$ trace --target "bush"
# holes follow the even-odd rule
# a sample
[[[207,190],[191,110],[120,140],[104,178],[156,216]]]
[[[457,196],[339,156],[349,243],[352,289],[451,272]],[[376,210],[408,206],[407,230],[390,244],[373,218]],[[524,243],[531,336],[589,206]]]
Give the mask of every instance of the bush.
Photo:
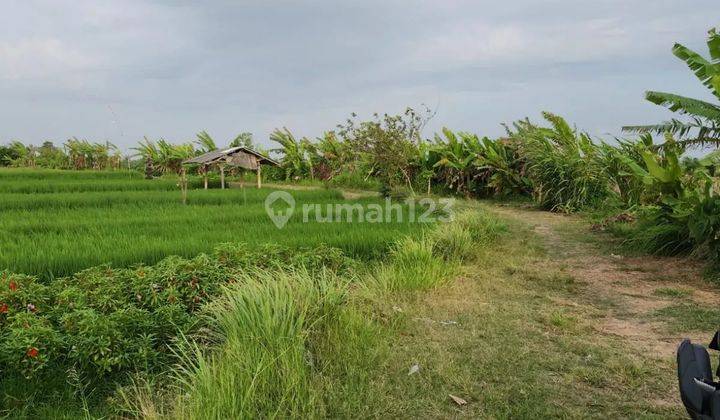
[[[331,269],[343,272],[350,269],[354,263],[340,251],[329,247],[299,250],[273,246],[251,248],[241,244],[226,244],[218,247],[212,255],[203,254],[191,259],[170,256],[153,266],[140,266],[124,269],[114,269],[108,266],[90,268],[70,277],[57,279],[42,285],[35,277],[5,273],[0,274],[0,370],[5,375],[21,375],[29,379],[43,373],[64,375],[69,369],[75,369],[83,378],[97,383],[126,372],[155,372],[175,360],[169,346],[180,336],[189,334],[202,324],[200,310],[214,297],[221,295],[226,285],[247,280],[247,272],[262,268],[282,268],[288,270],[300,267],[313,273]]]
[[[380,183],[376,178],[362,176],[364,175],[359,172],[343,172],[327,180],[327,185],[331,187],[338,188],[379,191],[380,189]]]

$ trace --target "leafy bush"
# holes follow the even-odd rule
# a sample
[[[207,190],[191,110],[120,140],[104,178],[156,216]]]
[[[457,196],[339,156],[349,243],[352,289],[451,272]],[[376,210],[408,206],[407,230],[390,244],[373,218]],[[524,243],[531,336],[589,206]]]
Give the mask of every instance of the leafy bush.
[[[187,335],[202,323],[198,313],[213,297],[221,295],[224,286],[246,280],[248,272],[259,268],[288,269],[302,267],[312,273],[330,269],[343,273],[355,264],[339,250],[327,247],[300,250],[273,246],[251,248],[242,244],[227,244],[218,247],[212,255],[203,254],[191,259],[170,256],[153,266],[138,266],[126,269],[116,269],[106,266],[87,269],[71,277],[56,279],[46,284],[40,283],[35,277],[5,273],[0,276],[0,368],[4,375],[20,374],[28,378],[43,374],[62,374],[72,368],[89,381],[100,381],[111,375],[137,371],[152,372],[165,366],[175,358],[168,346],[180,335]]]

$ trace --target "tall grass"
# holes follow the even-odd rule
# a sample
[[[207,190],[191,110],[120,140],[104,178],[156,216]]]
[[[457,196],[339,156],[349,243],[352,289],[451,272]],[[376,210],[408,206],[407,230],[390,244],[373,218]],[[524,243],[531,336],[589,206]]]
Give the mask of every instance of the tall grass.
[[[515,124],[516,132],[509,133],[520,145],[521,154],[526,162],[529,178],[532,182],[535,199],[543,208],[553,211],[571,212],[583,209],[596,207],[611,195],[609,176],[603,160],[601,147],[594,143],[588,134],[580,132],[573,128],[561,117],[544,111],[543,116],[552,127],[539,127],[527,121],[520,121]]]
[[[410,290],[422,290],[439,286],[450,279],[462,263],[473,258],[479,250],[488,245],[500,234],[506,230],[506,225],[490,214],[477,208],[472,210],[462,212],[453,222],[435,227],[418,236],[402,238],[395,243],[390,252],[390,264],[380,265],[371,280],[373,287],[386,293]]]
[[[313,340],[338,320],[347,296],[347,282],[339,279],[331,272],[324,271],[311,275],[305,270],[292,271],[255,271],[240,278],[235,286],[227,288],[223,297],[208,307],[211,329],[210,338],[215,345],[211,352],[191,342],[178,350],[181,361],[174,373],[180,390],[178,396],[168,401],[155,402],[147,395],[138,394],[130,409],[147,417],[160,416],[187,419],[224,418],[302,418],[320,412],[319,386],[323,385],[314,379],[313,373],[321,369],[322,355],[313,352]]]

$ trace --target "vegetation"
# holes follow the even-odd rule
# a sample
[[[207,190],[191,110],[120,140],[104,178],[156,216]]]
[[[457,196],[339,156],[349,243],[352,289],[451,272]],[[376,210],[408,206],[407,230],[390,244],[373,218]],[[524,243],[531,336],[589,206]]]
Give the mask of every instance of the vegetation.
[[[701,100],[664,92],[649,91],[645,94],[647,100],[655,104],[666,107],[672,111],[689,116],[692,121],[688,123],[676,119],[657,125],[624,127],[627,131],[644,133],[653,132],[661,134],[670,133],[681,137],[680,146],[702,146],[707,145],[720,146],[720,104],[714,104]],[[686,63],[703,85],[708,88],[716,99],[720,99],[720,35],[714,27],[709,31],[707,44],[710,56],[710,60],[680,44],[675,44],[672,50],[673,54]]]
[[[187,205],[182,205],[175,180],[144,180],[140,174],[131,175],[118,172],[92,172],[87,180],[76,179],[76,172],[44,172],[44,183],[38,183],[30,171],[0,170],[0,190],[4,196],[0,206],[4,234],[0,238],[0,266],[15,272],[39,275],[46,278],[69,275],[95,265],[109,263],[116,267],[142,263],[152,264],[170,255],[190,257],[209,250],[214,245],[226,242],[245,242],[252,245],[271,243],[294,247],[326,244],[342,249],[350,255],[366,260],[379,259],[398,235],[409,234],[422,228],[422,224],[403,222],[384,224],[357,223],[347,224],[318,222],[314,213],[310,214],[309,223],[303,223],[302,205],[308,203],[321,206],[323,219],[343,210],[333,206],[330,215],[326,210],[327,205],[344,202],[341,194],[333,190],[293,191],[298,208],[282,231],[271,223],[264,209],[264,200],[270,189],[194,190],[189,192]],[[379,199],[370,197],[357,200],[357,204],[382,203]],[[196,187],[200,187],[200,180],[195,180]]]
[[[138,191],[25,194],[10,194],[2,214],[14,224],[3,226],[17,240],[22,231],[34,245],[2,246],[11,253],[30,249],[40,257],[17,255],[0,275],[0,368],[6,378],[2,385],[4,414],[24,416],[95,415],[113,412],[147,415],[152,411],[171,417],[200,418],[214,412],[218,417],[291,415],[296,416],[339,411],[327,398],[340,399],[318,375],[339,382],[348,368],[373,373],[368,357],[376,351],[377,341],[364,339],[385,334],[378,320],[365,318],[366,311],[376,311],[368,297],[434,287],[448,280],[475,246],[489,244],[503,227],[489,215],[460,217],[458,228],[441,233],[423,232],[418,224],[352,224],[290,223],[281,231],[270,227],[262,206],[267,190],[199,191],[185,207],[178,204],[177,191]],[[342,200],[335,191],[295,192],[297,202],[333,203]],[[20,227],[21,216],[30,212],[56,231],[42,238],[40,225]],[[104,183],[122,176],[120,172],[92,172],[90,182]],[[176,214],[188,210],[188,228],[176,230],[176,242],[169,235],[173,223],[183,224]],[[144,258],[187,253],[194,257],[169,256],[151,265],[142,264]],[[99,261],[81,257],[81,243],[85,252],[98,248]],[[47,176],[76,178],[75,172],[46,172]],[[233,242],[217,245],[211,253],[198,253],[224,238]],[[163,253],[154,235],[175,248]],[[23,172],[7,170],[8,179],[21,180]],[[61,276],[99,262],[114,262],[85,269],[65,277]],[[360,376],[354,386],[364,389],[370,384]],[[131,182],[157,184],[135,175]],[[422,282],[416,282],[412,273],[423,273]],[[237,399],[238,385],[248,392]],[[152,217],[141,212],[149,208],[156,212]],[[198,227],[202,218],[210,218],[207,225]],[[47,277],[32,276],[33,269]]]
[[[517,250],[490,250],[509,226],[470,202],[454,221],[437,229],[415,223],[324,223],[321,219],[343,215],[334,205],[325,215],[297,210],[282,231],[271,224],[263,205],[269,189],[193,190],[181,202],[177,176],[185,159],[220,148],[206,131],[181,144],[144,138],[131,162],[114,145],[70,138],[60,149],[49,141],[38,147],[13,141],[0,151],[0,179],[2,229],[0,263],[0,414],[18,417],[122,416],[164,418],[329,417],[444,414],[403,404],[398,390],[422,389],[433,394],[447,392],[430,378],[422,383],[398,383],[397,374],[384,383],[383,366],[408,350],[387,343],[406,335],[399,305],[446,284],[484,254],[483,265],[509,291],[501,292],[486,281],[482,291],[467,287],[475,295],[507,299],[514,304],[489,314],[484,333],[495,346],[468,349],[480,360],[522,361],[520,369],[481,365],[497,387],[473,414],[497,417],[573,416],[580,413],[548,404],[554,392],[571,397],[555,384],[581,381],[601,390],[607,410],[617,415],[670,413],[641,401],[619,406],[620,396],[604,376],[609,365],[611,377],[629,388],[650,377],[647,359],[627,360],[609,339],[589,352],[587,320],[597,316],[593,309],[558,306],[567,297],[577,298],[575,278],[557,266],[549,274],[530,273],[523,265],[542,264],[532,241],[522,236],[509,241]],[[720,151],[693,158],[685,153],[694,146],[720,145],[720,105],[654,90],[646,99],[690,117],[690,123],[677,120],[650,126],[625,127],[638,137],[600,142],[553,113],[543,112],[544,125],[525,119],[506,125],[506,135],[496,140],[446,128],[428,139],[422,131],[434,113],[408,108],[399,115],[382,114],[363,121],[355,115],[316,139],[298,138],[285,127],[269,137],[279,147],[264,153],[280,154],[280,167],[267,170],[270,180],[376,191],[387,197],[402,198],[432,193],[470,198],[528,198],[542,209],[562,213],[591,212],[604,216],[596,227],[618,234],[635,250],[670,255],[693,254],[720,268]],[[667,320],[670,331],[712,328],[719,313],[689,303],[691,292],[665,285],[654,290],[655,295],[675,302],[652,315]],[[716,98],[720,98],[720,35],[713,29],[708,36],[709,60],[679,44],[672,48]],[[323,208],[346,201],[339,191],[317,188],[305,191],[291,192],[299,210],[307,202]],[[189,186],[200,187],[206,168],[191,168]],[[254,147],[251,133],[240,133],[229,145]],[[381,204],[380,197],[370,195],[347,204]],[[356,395],[365,395],[384,406],[380,412]],[[519,386],[523,404],[507,404]],[[436,374],[446,384],[454,368]],[[462,371],[452,373],[473,387]],[[655,143],[653,133],[664,135],[662,144]],[[526,350],[528,338],[540,347]],[[507,280],[519,273],[519,286]],[[545,374],[562,372],[550,382]],[[442,364],[438,355],[425,359]],[[527,306],[536,311],[526,320]],[[510,330],[511,340],[498,340]]]

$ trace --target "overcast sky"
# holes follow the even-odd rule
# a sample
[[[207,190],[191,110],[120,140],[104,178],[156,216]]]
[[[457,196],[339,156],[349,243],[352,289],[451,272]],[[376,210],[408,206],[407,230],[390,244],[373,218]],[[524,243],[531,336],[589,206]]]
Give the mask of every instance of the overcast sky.
[[[268,145],[268,134],[276,127],[288,126],[296,135],[313,137],[343,121],[352,111],[367,117],[373,112],[399,113],[407,106],[426,104],[439,111],[424,135],[444,126],[490,136],[502,134],[501,124],[528,116],[537,120],[542,109],[557,112],[593,135],[618,135],[621,125],[660,122],[672,114],[643,100],[645,89],[663,90],[709,99],[710,95],[670,50],[676,40],[707,55],[704,42],[709,28],[720,24],[717,0],[600,0],[412,1],[374,0],[165,2],[135,1],[5,1],[0,19],[0,143],[15,139],[36,144],[48,139],[60,143],[72,136],[101,141],[109,140],[126,150],[145,135],[177,142],[193,139],[196,132],[206,129],[222,146],[241,131],[251,131],[258,142]]]

